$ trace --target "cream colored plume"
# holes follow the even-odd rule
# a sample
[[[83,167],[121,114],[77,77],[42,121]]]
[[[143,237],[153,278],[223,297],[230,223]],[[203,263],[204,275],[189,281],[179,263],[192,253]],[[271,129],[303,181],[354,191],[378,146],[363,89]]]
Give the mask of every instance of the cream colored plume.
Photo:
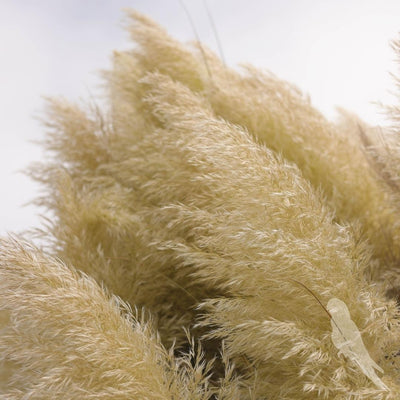
[[[206,366],[195,359],[184,358],[176,359],[161,346],[157,337],[148,323],[138,321],[124,302],[106,293],[94,280],[68,267],[59,260],[47,256],[31,245],[12,239],[0,241],[0,314],[1,318],[0,335],[0,398],[10,400],[37,399],[125,399],[130,398],[155,400],[168,399],[208,399],[211,395],[207,388]]]
[[[396,400],[400,398],[400,315],[397,303],[384,296],[390,285],[380,278],[388,272],[398,275],[398,205],[368,160],[358,137],[347,136],[357,131],[358,121],[349,117],[341,125],[328,122],[297,89],[282,80],[249,67],[242,73],[226,67],[206,49],[180,44],[150,19],[134,13],[128,23],[135,42],[131,50],[115,53],[112,69],[105,74],[107,103],[103,109],[53,99],[46,102],[46,159],[31,170],[31,175],[44,186],[43,196],[37,201],[49,214],[38,234],[43,250],[17,240],[0,241],[0,395],[5,399],[68,399],[281,400]],[[380,379],[374,370],[385,371]]]

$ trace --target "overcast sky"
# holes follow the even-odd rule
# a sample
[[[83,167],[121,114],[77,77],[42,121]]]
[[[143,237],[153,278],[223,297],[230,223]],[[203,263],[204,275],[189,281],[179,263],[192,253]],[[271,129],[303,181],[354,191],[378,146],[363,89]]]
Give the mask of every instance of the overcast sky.
[[[172,35],[184,41],[194,40],[194,33],[178,0],[0,0],[0,175],[2,192],[0,198],[0,234],[10,231],[18,231],[39,225],[38,210],[32,206],[21,207],[37,195],[39,189],[18,171],[23,171],[31,162],[40,160],[41,154],[40,148],[30,142],[43,138],[43,129],[35,118],[40,115],[43,104],[42,96],[60,95],[73,100],[98,93],[99,79],[97,71],[109,67],[111,50],[129,48],[128,36],[122,29],[123,7],[132,7],[148,15],[166,27]],[[371,124],[386,123],[374,101],[393,102],[389,92],[394,86],[389,73],[398,70],[388,41],[397,37],[400,30],[400,0],[330,0],[208,0],[208,6],[215,20],[228,64],[233,66],[241,62],[252,63],[294,83],[311,96],[312,103],[330,118],[334,118],[334,106],[340,106],[354,112]],[[216,51],[216,43],[202,0],[185,0],[202,41]]]

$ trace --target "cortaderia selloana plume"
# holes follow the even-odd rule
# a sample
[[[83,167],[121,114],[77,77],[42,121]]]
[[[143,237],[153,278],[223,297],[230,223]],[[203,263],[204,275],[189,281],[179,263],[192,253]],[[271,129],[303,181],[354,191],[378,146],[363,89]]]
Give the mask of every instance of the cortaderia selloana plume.
[[[46,159],[32,167],[29,174],[43,186],[43,195],[35,201],[51,214],[32,238],[14,235],[0,240],[0,398],[9,400],[42,399],[297,400],[310,399],[387,400],[400,398],[399,231],[400,182],[399,107],[388,109],[394,125],[381,133],[345,111],[339,123],[328,121],[294,85],[253,67],[233,68],[200,43],[181,44],[149,18],[128,9],[127,28],[134,44],[131,49],[114,52],[112,68],[104,73],[106,105],[81,105],[58,98],[47,100],[44,119]],[[394,41],[394,51],[400,55],[400,42]]]

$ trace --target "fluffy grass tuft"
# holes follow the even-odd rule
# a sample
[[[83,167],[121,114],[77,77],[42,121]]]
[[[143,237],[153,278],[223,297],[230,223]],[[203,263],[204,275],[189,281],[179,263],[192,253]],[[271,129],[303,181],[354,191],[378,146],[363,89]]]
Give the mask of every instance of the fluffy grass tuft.
[[[48,133],[44,145],[48,153],[46,161],[33,167],[31,175],[43,184],[44,192],[38,203],[51,212],[39,234],[45,248],[41,250],[17,239],[4,239],[0,244],[0,394],[8,399],[47,399],[106,398],[230,400],[239,399],[326,399],[379,400],[400,398],[399,350],[400,328],[398,303],[387,298],[398,279],[399,241],[397,180],[398,148],[388,143],[392,158],[375,145],[372,129],[344,111],[340,123],[328,122],[293,85],[247,66],[241,72],[227,67],[206,48],[179,44],[149,18],[130,12],[128,26],[136,45],[132,50],[114,54],[114,66],[106,75],[108,107],[103,111],[94,106],[83,107],[60,99],[48,99],[45,122]],[[345,316],[328,312],[331,304],[344,304]],[[361,338],[368,366],[361,363],[357,349]]]

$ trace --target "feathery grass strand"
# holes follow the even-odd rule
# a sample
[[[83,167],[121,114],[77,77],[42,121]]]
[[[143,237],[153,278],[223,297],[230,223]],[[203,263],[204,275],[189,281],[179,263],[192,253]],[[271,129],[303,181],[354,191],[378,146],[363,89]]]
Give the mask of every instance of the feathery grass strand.
[[[225,66],[226,66],[226,59],[224,55],[223,49],[215,22],[206,0],[203,0],[204,7],[207,13],[214,35],[215,38],[217,43],[219,54]]]

